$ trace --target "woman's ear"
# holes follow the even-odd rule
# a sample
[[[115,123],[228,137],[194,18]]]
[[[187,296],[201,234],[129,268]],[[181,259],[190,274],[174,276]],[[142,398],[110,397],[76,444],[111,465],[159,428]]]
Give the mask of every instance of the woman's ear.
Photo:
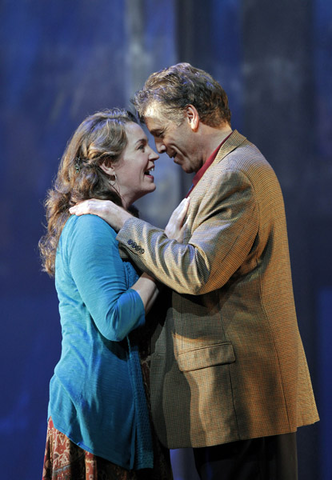
[[[112,175],[113,177],[115,176],[115,172],[112,164],[109,162],[104,161],[104,162],[100,164],[100,168],[109,176],[111,177]]]

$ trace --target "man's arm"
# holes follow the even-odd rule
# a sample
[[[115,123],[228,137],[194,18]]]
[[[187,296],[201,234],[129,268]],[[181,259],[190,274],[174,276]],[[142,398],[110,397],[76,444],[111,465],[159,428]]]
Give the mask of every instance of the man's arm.
[[[92,213],[100,216],[119,231],[117,239],[120,244],[120,253],[123,258],[129,258],[142,270],[152,275],[166,285],[180,293],[195,295],[203,294],[222,287],[243,263],[251,249],[258,231],[258,214],[254,189],[246,175],[238,171],[226,170],[212,179],[208,189],[202,197],[199,203],[189,209],[189,216],[185,228],[189,233],[186,237],[188,243],[182,243],[168,238],[164,231],[132,216],[127,212],[109,201],[95,200],[88,200],[69,210],[77,215]]]
[[[117,238],[120,244],[120,250],[128,257],[141,269],[151,274],[163,283],[179,293],[195,295],[203,294],[222,287],[242,264],[251,250],[258,231],[258,214],[254,190],[246,175],[240,172],[225,171],[221,177],[217,178],[198,206],[192,208],[191,218],[187,225],[191,233],[187,244],[168,239],[163,230],[155,228],[146,222],[135,218],[128,219],[118,233]]]

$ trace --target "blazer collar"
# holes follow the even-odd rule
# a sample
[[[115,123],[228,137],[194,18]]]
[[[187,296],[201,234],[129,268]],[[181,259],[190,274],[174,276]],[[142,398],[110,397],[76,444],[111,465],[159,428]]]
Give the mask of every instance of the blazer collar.
[[[235,149],[247,139],[236,130],[234,130],[222,143],[219,150],[216,155],[214,151],[207,161],[196,174],[193,179],[193,182],[185,197],[188,197],[191,193],[201,178],[203,176],[207,169],[223,160],[229,153]],[[215,156],[213,160],[214,154]]]
[[[231,152],[235,149],[245,141],[246,141],[246,137],[242,135],[236,130],[235,129],[232,133],[221,146],[221,147],[218,152],[212,165],[218,163],[222,160]]]

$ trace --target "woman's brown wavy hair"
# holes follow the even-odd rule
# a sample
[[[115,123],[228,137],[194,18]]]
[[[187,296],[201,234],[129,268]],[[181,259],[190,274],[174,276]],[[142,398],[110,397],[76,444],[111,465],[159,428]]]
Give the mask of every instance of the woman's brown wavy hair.
[[[132,122],[138,123],[136,119],[130,112],[119,108],[96,113],[86,118],[79,126],[69,141],[62,157],[53,187],[47,193],[45,204],[47,224],[47,232],[39,241],[39,248],[42,260],[42,267],[50,276],[54,276],[56,251],[60,235],[65,224],[70,215],[69,208],[79,202],[91,198],[106,199],[111,200],[118,205],[122,206],[122,202],[119,194],[111,184],[111,178],[99,167],[103,162],[115,164],[120,158],[127,144],[127,137],[125,129],[126,124]]]

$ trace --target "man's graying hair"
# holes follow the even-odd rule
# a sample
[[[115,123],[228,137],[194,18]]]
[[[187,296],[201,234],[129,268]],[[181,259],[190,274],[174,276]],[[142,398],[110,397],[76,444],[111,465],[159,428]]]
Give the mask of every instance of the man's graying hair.
[[[192,105],[197,109],[200,119],[203,123],[212,127],[218,127],[226,123],[230,124],[231,114],[228,104],[228,99],[226,94],[222,87],[213,77],[203,70],[194,67],[187,63],[178,63],[178,64],[151,74],[145,83],[142,89],[137,92],[133,97],[132,102],[136,109],[142,122],[144,122],[144,116],[147,108],[155,102],[161,107],[162,113],[175,122],[181,124],[183,120],[183,115],[187,106]]]

